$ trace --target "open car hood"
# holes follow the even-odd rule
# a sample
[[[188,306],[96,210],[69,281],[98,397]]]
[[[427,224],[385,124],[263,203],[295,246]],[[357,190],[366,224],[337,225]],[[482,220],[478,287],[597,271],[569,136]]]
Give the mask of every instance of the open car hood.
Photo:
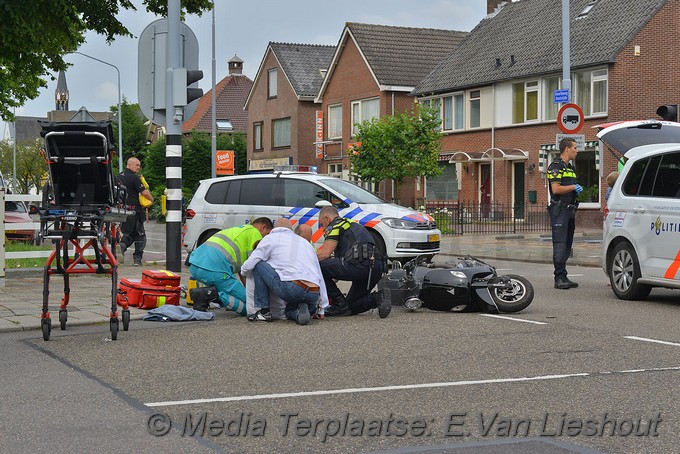
[[[680,143],[680,123],[666,121],[652,120],[636,120],[634,121],[626,121],[604,124],[593,127],[601,129],[597,136],[605,145],[624,156],[629,150],[638,146],[654,144],[669,143]]]

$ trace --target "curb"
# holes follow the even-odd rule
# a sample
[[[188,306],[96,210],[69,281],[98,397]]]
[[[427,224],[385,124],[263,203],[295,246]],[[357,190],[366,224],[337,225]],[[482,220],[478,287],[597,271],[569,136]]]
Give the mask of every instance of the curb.
[[[41,330],[40,323],[36,326],[23,326],[18,324],[14,326],[6,326],[0,327],[0,333],[14,332],[31,331]],[[107,317],[102,317],[101,321],[75,320],[68,320],[66,332],[70,326],[93,326],[101,324],[108,324],[109,318]],[[138,320],[142,320],[145,314],[131,314],[130,321]],[[53,318],[52,330],[60,330],[59,322],[57,318]],[[36,319],[40,320],[37,315]],[[122,324],[121,326],[121,332],[122,330]]]

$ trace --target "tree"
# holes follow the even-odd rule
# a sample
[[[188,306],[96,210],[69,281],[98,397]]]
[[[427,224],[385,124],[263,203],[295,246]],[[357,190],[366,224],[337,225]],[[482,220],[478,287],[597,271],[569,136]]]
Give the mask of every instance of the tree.
[[[197,132],[193,131],[189,136],[184,136],[182,140],[182,175],[183,193],[192,194],[198,187],[200,180],[211,178],[211,134]],[[165,140],[162,139],[146,147],[143,152],[142,172],[151,188],[165,187],[166,183],[165,164]],[[239,133],[217,135],[216,142],[217,150],[234,150],[236,154],[237,168],[237,173],[242,174],[246,172],[246,143],[244,134]]]
[[[54,75],[68,66],[62,57],[68,53],[77,50],[85,41],[85,33],[90,30],[104,36],[109,44],[118,36],[134,36],[116,17],[121,9],[136,10],[132,0],[113,0],[103,1],[81,0],[32,0],[28,1],[0,1],[0,11],[2,15],[2,31],[0,35],[0,118],[6,121],[13,121],[12,107],[20,107],[28,100],[38,97],[40,88],[47,86],[46,76],[54,79]],[[212,8],[211,0],[181,0],[183,12],[199,14]],[[147,11],[167,16],[167,0],[141,0]]]
[[[407,112],[384,116],[380,118],[362,122],[355,140],[361,146],[355,146],[349,155],[352,174],[359,176],[362,180],[376,182],[391,179],[398,185],[407,177],[433,177],[442,174],[437,159],[440,150],[442,135],[438,128],[441,122],[436,110],[421,105],[416,114]]]
[[[130,104],[124,97],[121,106],[122,115],[121,119],[123,128],[122,132],[123,150],[122,148],[123,163],[125,164],[128,158],[135,154],[143,154],[143,150],[146,146],[147,127],[145,124],[145,119],[137,103]],[[116,142],[118,141],[117,105],[110,108],[113,114],[112,125]],[[114,163],[114,168],[118,169],[116,160]],[[121,145],[116,143],[116,148],[118,149]]]
[[[28,141],[17,144],[16,157],[17,187],[13,189],[15,193],[23,194],[27,194],[31,188],[35,188],[40,191],[47,175],[47,165],[40,152],[42,142],[41,138],[34,141]],[[14,153],[14,147],[12,143],[8,141],[2,141],[0,144],[0,170],[5,177],[8,183],[13,181]]]

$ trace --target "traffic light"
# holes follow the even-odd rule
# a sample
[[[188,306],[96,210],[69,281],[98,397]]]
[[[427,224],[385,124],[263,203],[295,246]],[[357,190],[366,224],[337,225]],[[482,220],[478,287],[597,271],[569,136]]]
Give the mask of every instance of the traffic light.
[[[671,104],[659,106],[657,110],[656,109],[656,114],[663,118],[663,120],[677,122],[678,120],[678,104]]]
[[[173,105],[176,107],[181,107],[187,105],[203,96],[203,90],[199,88],[191,87],[191,85],[196,85],[198,81],[203,78],[203,71],[183,68],[175,68],[173,71]]]

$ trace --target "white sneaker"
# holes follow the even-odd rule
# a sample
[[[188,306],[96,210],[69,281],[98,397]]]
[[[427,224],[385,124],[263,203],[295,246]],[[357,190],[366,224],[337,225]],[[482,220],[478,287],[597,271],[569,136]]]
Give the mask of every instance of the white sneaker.
[[[248,320],[252,322],[255,321],[260,321],[271,322],[272,320],[271,314],[269,310],[270,309],[260,309],[255,313],[247,316]]]

